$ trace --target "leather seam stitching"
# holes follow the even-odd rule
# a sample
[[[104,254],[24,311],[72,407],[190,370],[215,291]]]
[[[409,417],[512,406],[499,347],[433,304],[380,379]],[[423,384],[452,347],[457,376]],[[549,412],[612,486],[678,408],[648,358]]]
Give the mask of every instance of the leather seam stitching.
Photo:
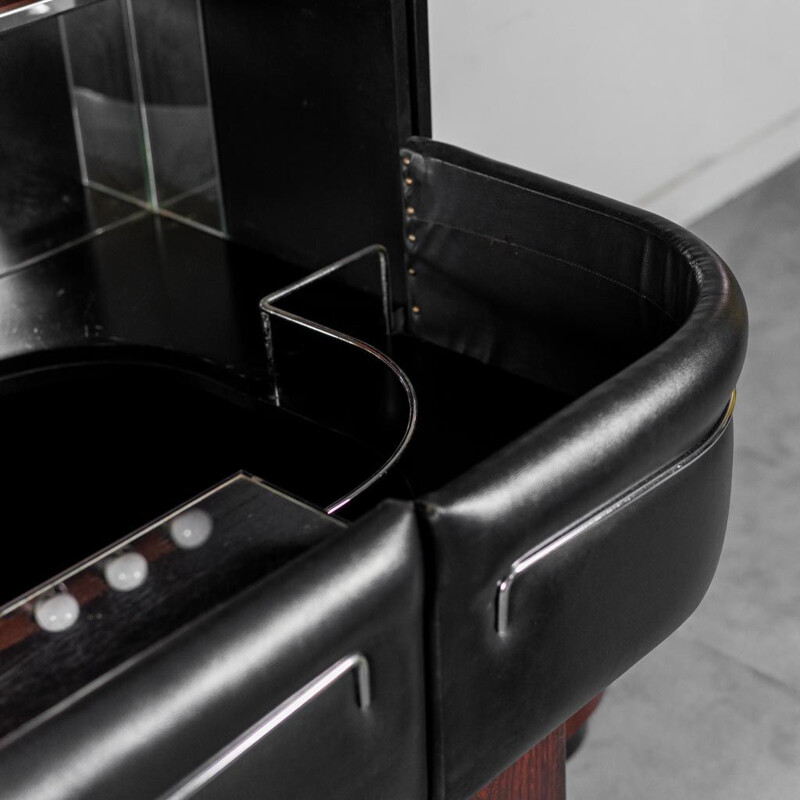
[[[485,174],[456,163],[450,162],[434,156],[423,156],[423,158],[438,162],[446,166],[471,174],[488,181],[500,183],[507,186],[524,191],[546,200],[550,200],[610,219],[625,225],[643,233],[652,234],[653,232],[641,226],[640,224],[576,202],[558,197],[496,176]]]
[[[435,161],[445,166],[470,174],[487,181],[499,183],[529,193],[546,200],[550,200],[565,205],[617,222],[648,236],[653,236],[671,248],[676,246],[663,231],[646,227],[639,223],[569,200],[565,199],[516,183],[504,178],[486,174],[462,165],[447,161],[435,156],[419,154],[425,160]],[[694,273],[700,287],[703,283],[703,272],[697,258],[688,253],[684,252],[684,248],[679,244],[678,249],[690,268]]]
[[[434,790],[434,795],[445,796],[447,783],[446,777],[447,757],[445,741],[443,673],[442,666],[443,661],[440,630],[438,603],[434,598],[430,633],[430,637],[425,632],[424,637],[432,650],[433,667],[434,673],[432,690],[435,696],[434,701],[438,706],[438,726],[434,721],[434,730],[428,729],[431,734],[434,764],[429,783]],[[431,504],[415,499],[413,506],[420,539],[426,534],[434,541],[430,516]],[[438,571],[438,566],[434,555],[432,571],[435,575]],[[438,591],[433,591],[434,596],[438,595]],[[438,752],[434,748],[438,745]],[[429,565],[425,564],[426,571]]]
[[[595,276],[621,288],[640,298],[651,305],[674,324],[678,324],[674,317],[651,298],[622,282],[580,264],[563,258],[519,243],[497,238],[472,230],[437,221],[417,217],[417,221],[423,223],[441,227],[485,239],[493,243],[501,244],[511,248],[518,248],[532,253],[573,267]]]

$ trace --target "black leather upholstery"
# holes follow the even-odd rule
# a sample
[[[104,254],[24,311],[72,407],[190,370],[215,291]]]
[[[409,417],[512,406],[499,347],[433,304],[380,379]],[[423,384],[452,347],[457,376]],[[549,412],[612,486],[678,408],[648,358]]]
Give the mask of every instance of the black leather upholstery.
[[[361,369],[343,369],[335,335],[314,353],[290,339],[278,372],[268,368],[258,301],[313,268],[375,243],[391,254],[396,329],[385,345],[421,390],[416,437],[390,476],[346,509],[350,526],[246,506],[254,548],[205,550],[206,606],[197,603],[176,570],[129,597],[104,595],[63,638],[46,641],[28,601],[13,609],[26,637],[2,641],[7,692],[34,692],[48,678],[61,684],[12,721],[0,746],[0,800],[172,800],[177,786],[291,699],[295,711],[192,796],[199,798],[466,800],[675,629],[694,610],[710,582],[724,538],[733,450],[728,405],[744,358],[748,317],[738,284],[714,251],[680,227],[631,207],[431,140],[405,137],[428,128],[423,0],[276,0],[267,4],[202,0],[208,75],[228,241],[114,197],[131,218],[114,229],[85,213],[64,63],[53,19],[41,28],[42,65],[30,61],[28,32],[0,59],[10,70],[0,140],[24,157],[1,167],[0,207],[0,235],[11,242],[0,260],[0,396],[7,411],[5,449],[21,451],[0,474],[7,495],[14,493],[13,474],[41,480],[52,516],[32,514],[25,503],[4,502],[6,529],[61,539],[35,567],[49,575],[242,468],[323,508],[384,463],[373,430],[392,416]],[[279,405],[271,382],[294,369],[312,405]],[[62,501],[38,463],[52,452],[75,481],[59,479]],[[336,320],[360,307],[323,289],[315,298]],[[109,649],[72,683],[64,680],[68,661],[82,663],[104,641]],[[137,640],[137,629],[170,615],[170,625]],[[332,666],[345,670],[317,695],[312,690]],[[370,704],[354,679],[369,669]],[[53,439],[43,418],[72,435]],[[63,514],[65,500],[94,514]],[[81,638],[91,612],[96,637]],[[16,679],[37,656],[45,665]],[[53,132],[66,136],[48,155]]]
[[[713,574],[726,526],[733,436],[724,413],[744,358],[748,319],[740,290],[724,264],[707,246],[675,225],[621,204],[429,140],[413,139],[402,152],[409,305],[407,333],[576,399],[527,432],[411,507],[392,501],[100,679],[5,739],[0,748],[0,798],[160,798],[267,714],[344,658],[361,653],[369,664],[373,701],[365,710],[355,704],[352,675],[337,681],[196,794],[203,798],[261,796],[465,800],[673,631],[698,604]],[[508,627],[499,630],[499,584],[538,546],[543,556],[513,583]],[[423,617],[423,572],[429,596]],[[475,428],[496,424],[477,415]]]
[[[240,595],[123,665],[7,739],[0,751],[0,798],[11,800],[84,799],[142,800],[160,797],[262,717],[339,660],[351,654],[362,654],[368,664],[371,701],[366,709],[358,706],[353,676],[347,674],[282,723],[195,796],[204,798],[273,797],[300,798],[386,798],[401,800],[426,797],[425,738],[421,621],[422,581],[421,558],[412,510],[390,501],[343,533],[314,549]]]
[[[430,140],[412,139],[403,151],[409,281],[410,324],[413,334],[580,396],[563,410],[420,503],[435,582],[429,626],[431,692],[434,697],[433,769],[436,797],[462,800],[507,766],[669,634],[689,615],[705,592],[716,564],[727,517],[731,462],[730,432],[692,465],[543,560],[519,581],[512,598],[512,626],[504,636],[495,631],[498,587],[514,561],[701,444],[723,414],[740,371],[746,345],[747,315],[740,289],[725,265],[710,248],[680,227],[636,209]]]

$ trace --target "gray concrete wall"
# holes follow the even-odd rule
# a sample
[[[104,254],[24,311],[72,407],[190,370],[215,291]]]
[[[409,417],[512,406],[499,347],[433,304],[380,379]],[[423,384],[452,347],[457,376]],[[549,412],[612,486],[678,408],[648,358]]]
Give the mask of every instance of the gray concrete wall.
[[[437,138],[655,210],[682,223],[694,219],[800,156],[800,5],[794,0],[546,0],[429,0],[434,134]]]

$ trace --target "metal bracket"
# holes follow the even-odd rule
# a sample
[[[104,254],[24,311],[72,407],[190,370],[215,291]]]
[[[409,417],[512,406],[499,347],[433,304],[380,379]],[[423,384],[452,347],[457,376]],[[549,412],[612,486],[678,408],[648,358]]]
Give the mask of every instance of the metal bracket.
[[[380,468],[354,488],[325,508],[325,513],[334,514],[385,475],[398,460],[407,447],[416,426],[417,416],[417,398],[414,388],[406,374],[392,359],[375,347],[359,339],[278,307],[279,301],[370,256],[376,256],[380,274],[382,302],[385,331],[387,335],[393,330],[393,325],[388,268],[388,253],[382,245],[371,245],[325,267],[298,281],[263,298],[260,303],[269,371],[273,381],[273,395],[276,405],[281,405],[281,392],[275,367],[276,350],[272,320],[274,316],[361,350],[383,364],[394,376],[401,386],[408,405],[408,412],[405,430],[398,444]]]

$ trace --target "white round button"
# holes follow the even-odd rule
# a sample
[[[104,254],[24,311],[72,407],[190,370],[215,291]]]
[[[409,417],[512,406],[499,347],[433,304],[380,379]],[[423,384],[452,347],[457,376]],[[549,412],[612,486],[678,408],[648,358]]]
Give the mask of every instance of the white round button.
[[[44,630],[50,632],[59,632],[69,629],[77,621],[80,611],[79,605],[75,597],[67,593],[59,593],[37,600],[34,609],[34,617],[38,625]]]
[[[148,573],[148,562],[141,554],[134,552],[128,552],[111,559],[104,564],[104,574],[106,581],[111,588],[117,591],[128,592],[140,587],[146,580]]]
[[[174,543],[182,549],[193,549],[201,547],[209,538],[213,529],[213,519],[209,513],[199,508],[194,508],[180,514],[171,520],[169,526],[170,535]]]

